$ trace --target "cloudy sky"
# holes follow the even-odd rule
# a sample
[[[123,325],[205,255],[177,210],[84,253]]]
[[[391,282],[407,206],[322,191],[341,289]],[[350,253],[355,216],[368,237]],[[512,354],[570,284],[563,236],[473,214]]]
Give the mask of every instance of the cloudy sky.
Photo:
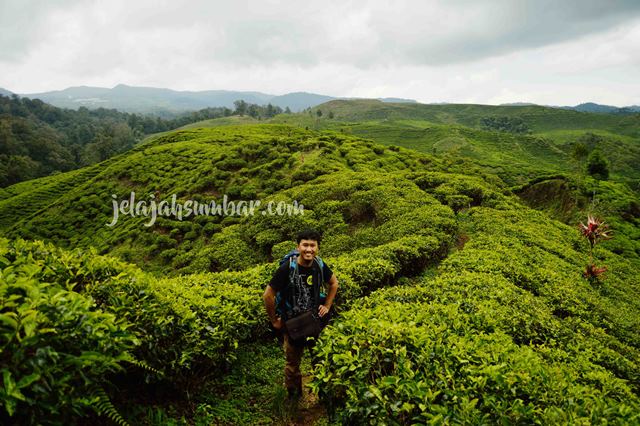
[[[0,0],[0,86],[17,93],[34,93],[81,85],[107,87],[123,84],[187,90],[225,89],[259,91],[274,94],[305,91],[337,96],[372,97],[403,97],[425,102],[501,103],[514,102],[566,105],[590,101],[615,105],[640,104],[640,1],[569,0],[407,1],[321,1],[317,2],[233,1],[72,1]]]

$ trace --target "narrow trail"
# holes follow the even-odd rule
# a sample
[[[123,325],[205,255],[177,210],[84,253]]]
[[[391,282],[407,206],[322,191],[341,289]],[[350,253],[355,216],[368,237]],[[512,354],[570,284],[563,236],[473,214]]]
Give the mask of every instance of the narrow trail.
[[[321,418],[326,418],[327,415],[326,410],[315,395],[311,392],[307,385],[311,378],[310,374],[303,374],[303,394],[298,403],[297,409],[291,420],[287,425],[290,426],[301,426],[314,425]]]

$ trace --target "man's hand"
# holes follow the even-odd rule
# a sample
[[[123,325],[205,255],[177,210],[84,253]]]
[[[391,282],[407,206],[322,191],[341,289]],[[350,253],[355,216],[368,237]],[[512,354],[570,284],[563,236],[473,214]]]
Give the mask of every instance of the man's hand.
[[[322,317],[328,313],[330,309],[326,306],[324,305],[320,305],[318,311],[320,317]]]
[[[275,305],[276,291],[268,284],[263,295],[263,298],[268,317],[271,321],[272,325],[275,330],[280,330],[284,327],[281,318],[277,317],[276,312]]]
[[[279,317],[277,317],[275,321],[272,321],[272,325],[275,330],[281,330],[283,326],[283,322],[281,318]]]
[[[333,274],[328,282],[328,288],[329,292],[326,300],[324,305],[320,305],[318,311],[320,317],[322,317],[329,312],[338,289],[339,285],[335,274]]]

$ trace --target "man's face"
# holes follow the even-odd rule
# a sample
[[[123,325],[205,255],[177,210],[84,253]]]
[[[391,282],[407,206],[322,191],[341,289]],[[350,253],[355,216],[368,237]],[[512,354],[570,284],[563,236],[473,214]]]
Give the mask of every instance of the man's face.
[[[318,245],[317,241],[313,240],[308,240],[304,239],[299,242],[297,249],[300,253],[300,257],[305,261],[312,261],[315,256],[317,255],[318,251]]]

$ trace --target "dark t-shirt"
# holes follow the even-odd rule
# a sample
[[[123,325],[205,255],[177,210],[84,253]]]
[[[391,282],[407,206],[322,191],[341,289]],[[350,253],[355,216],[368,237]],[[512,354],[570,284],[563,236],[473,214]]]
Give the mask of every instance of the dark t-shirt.
[[[290,266],[288,262],[283,263],[274,274],[269,284],[276,292],[281,292],[281,308],[282,312],[286,312],[285,303],[288,302],[290,307],[294,307],[301,312],[312,309],[317,309],[317,305],[323,301],[313,302],[314,288],[320,286],[319,293],[326,292],[326,285],[334,274],[327,264],[323,261],[323,275],[324,283],[318,283],[318,273],[313,270],[320,267],[315,261],[311,267],[306,267],[298,264],[298,279],[293,288],[290,288],[289,283]]]

